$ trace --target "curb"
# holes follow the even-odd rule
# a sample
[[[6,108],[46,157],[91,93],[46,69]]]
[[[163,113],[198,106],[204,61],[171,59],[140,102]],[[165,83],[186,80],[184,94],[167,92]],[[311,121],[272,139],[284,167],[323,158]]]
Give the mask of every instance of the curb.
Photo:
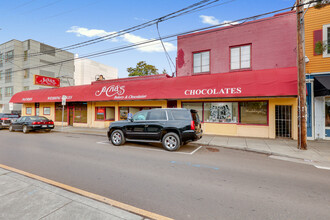
[[[129,212],[137,215],[151,219],[168,220],[174,220],[171,218],[167,217],[154,213],[123,203],[113,200],[109,198],[86,191],[64,184],[36,175],[27,172],[14,168],[1,164],[0,163],[0,168],[2,168],[28,177],[37,180],[54,186],[71,192],[103,203]]]

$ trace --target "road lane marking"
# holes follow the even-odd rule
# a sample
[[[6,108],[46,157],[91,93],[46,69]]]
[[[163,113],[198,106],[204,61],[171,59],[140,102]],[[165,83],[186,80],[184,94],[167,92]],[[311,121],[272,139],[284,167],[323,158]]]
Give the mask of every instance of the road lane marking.
[[[192,155],[197,152],[197,151],[203,147],[204,146],[199,146],[198,148],[191,152],[190,153],[186,152],[174,152],[163,150],[156,149],[152,148],[139,147],[129,146],[124,146],[127,148],[138,149],[142,149],[152,151],[166,152],[171,153],[183,154]],[[108,145],[111,143],[108,141],[103,141],[99,142],[95,142],[98,144]]]
[[[86,191],[58,182],[42,177],[14,168],[1,164],[0,163],[0,168],[1,168],[20,174],[28,177],[34,179],[38,180],[43,182],[63,189],[72,192],[98,201],[127,211],[142,216],[153,219],[168,220],[174,220],[172,219],[164,216],[151,212],[135,207],[124,203],[113,200],[109,198]]]

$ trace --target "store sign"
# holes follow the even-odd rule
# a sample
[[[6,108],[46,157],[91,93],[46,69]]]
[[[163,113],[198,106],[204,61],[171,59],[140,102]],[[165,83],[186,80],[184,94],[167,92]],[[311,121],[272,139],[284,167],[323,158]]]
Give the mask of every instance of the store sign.
[[[60,79],[56,78],[43,76],[39,75],[34,75],[34,84],[37,85],[49,86],[56,87],[60,87]]]
[[[119,96],[124,94],[125,92],[125,86],[112,85],[107,87],[105,85],[101,90],[97,90],[95,93],[95,96],[102,96],[100,95],[104,94],[108,97],[113,97],[111,96],[119,95]]]
[[[240,94],[242,93],[242,89],[239,87],[235,88],[230,88],[212,89],[199,89],[185,90],[184,94],[187,96],[206,95],[204,96],[211,95],[217,95],[234,94]]]

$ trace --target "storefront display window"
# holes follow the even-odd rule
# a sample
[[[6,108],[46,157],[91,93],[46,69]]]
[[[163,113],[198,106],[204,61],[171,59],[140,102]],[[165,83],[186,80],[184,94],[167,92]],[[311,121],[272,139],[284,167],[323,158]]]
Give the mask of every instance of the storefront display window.
[[[238,103],[236,102],[214,102],[210,103],[206,102],[205,104],[204,102],[204,121],[207,122],[229,123],[237,123],[238,115]]]
[[[239,102],[240,110],[240,123],[243,124],[250,124],[267,125],[268,123],[268,117],[267,119],[268,113],[268,103],[266,102]]]
[[[193,109],[198,111],[198,115],[200,120],[203,121],[203,116],[202,118],[203,112],[203,103],[201,102],[196,102],[194,103],[182,103],[182,108]]]
[[[119,107],[119,115],[120,113],[119,119],[122,120],[127,120],[128,114],[128,113],[132,113],[132,115],[133,115],[138,112],[144,110],[146,110],[154,108],[161,108],[159,107]]]
[[[330,127],[330,98],[328,99],[326,99],[325,102],[325,125],[326,127]]]
[[[61,122],[62,120],[62,107],[61,103],[55,103],[55,121],[57,122]],[[67,122],[67,108],[68,107],[64,106],[64,113],[63,122]]]
[[[74,107],[74,123],[87,123],[87,104],[75,104]]]
[[[101,121],[110,120],[115,120],[115,108],[113,107],[96,107],[96,120],[103,120]]]
[[[44,107],[43,110],[43,114],[46,115],[50,115],[50,107]]]
[[[26,113],[27,115],[31,115],[32,113],[32,108],[31,107],[27,107],[26,109]]]

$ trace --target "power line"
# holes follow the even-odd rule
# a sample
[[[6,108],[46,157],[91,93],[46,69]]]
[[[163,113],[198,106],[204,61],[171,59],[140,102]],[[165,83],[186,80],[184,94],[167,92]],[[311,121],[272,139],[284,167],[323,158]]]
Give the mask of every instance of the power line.
[[[201,1],[184,8],[166,15],[138,25],[122,30],[118,32],[109,34],[104,36],[85,41],[71,45],[60,48],[54,49],[57,51],[70,50],[86,46],[104,41],[110,39],[115,38],[122,35],[148,27],[157,23],[160,19],[164,21],[175,18],[176,17],[184,15],[184,14],[201,8],[219,1],[220,0],[203,0]],[[38,56],[44,54],[39,52],[38,52],[36,53],[32,53],[27,56]],[[23,55],[25,54],[22,54],[18,55],[14,55],[16,58],[25,56]],[[47,51],[44,52],[47,53]]]
[[[49,66],[58,65],[65,62],[69,62],[78,59],[95,57],[118,53],[130,50],[142,45],[146,46],[146,44],[149,44],[160,40],[160,38],[156,38],[158,39],[153,39],[134,44],[126,45],[106,50],[85,55],[78,58],[69,59],[54,63],[28,68],[30,69],[41,68]],[[228,22],[223,23],[216,25],[206,27],[189,31],[184,32],[177,34],[169,35],[162,38],[163,40],[165,39],[169,39],[175,37],[180,36],[183,38],[188,38],[220,31],[226,30],[232,28],[238,27],[244,25],[252,24],[265,21],[266,19],[262,19],[264,20],[258,20],[252,21],[248,23],[242,23],[234,25],[228,26],[222,27],[224,28],[210,30],[211,28],[220,27],[226,25],[228,25]],[[289,7],[285,8],[269,12],[253,16],[236,20],[231,22],[237,22],[251,20],[265,16],[271,14],[277,13],[286,10],[290,9],[293,7]],[[267,18],[267,20],[274,19],[281,17],[291,15],[289,14],[285,14],[274,17],[271,17]],[[210,31],[205,32],[195,33],[194,32],[203,31],[208,30]],[[195,34],[191,35],[187,35],[190,34],[193,33]],[[181,35],[185,35],[186,36],[181,36]]]

